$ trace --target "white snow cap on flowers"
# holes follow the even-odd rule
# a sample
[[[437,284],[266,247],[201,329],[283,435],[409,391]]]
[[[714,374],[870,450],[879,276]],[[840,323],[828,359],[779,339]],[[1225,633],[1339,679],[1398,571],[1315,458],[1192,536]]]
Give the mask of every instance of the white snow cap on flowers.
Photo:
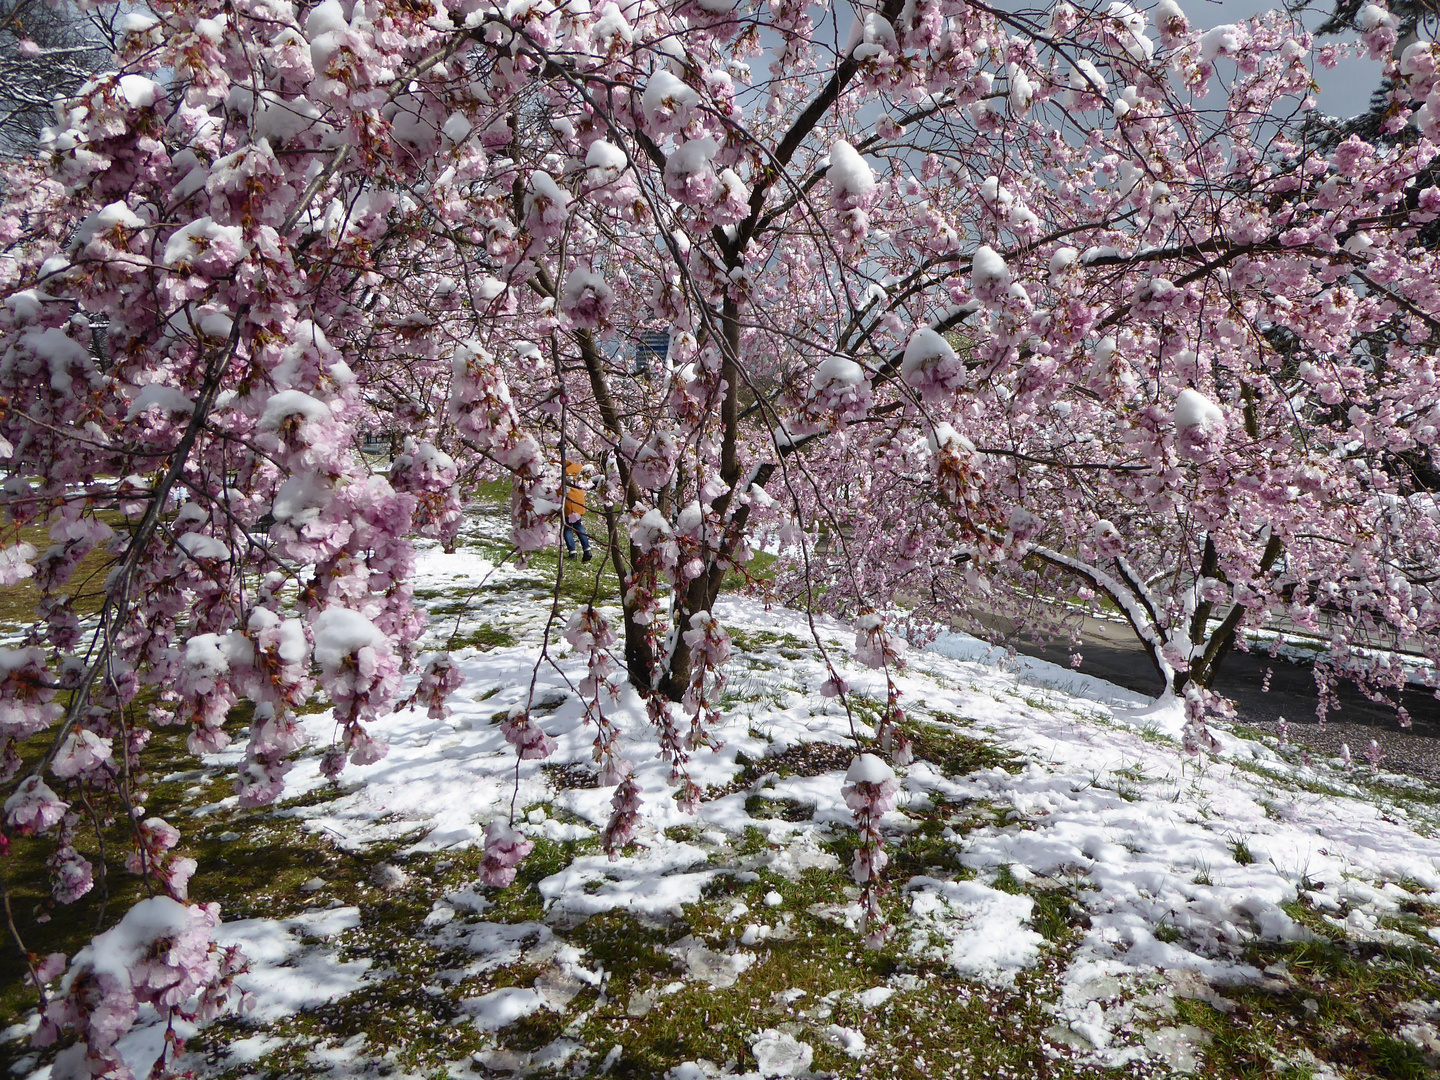
[[[271,513],[277,522],[287,523],[296,528],[313,523],[318,520],[320,511],[328,505],[333,495],[333,490],[328,479],[312,470],[295,474],[285,481],[278,490],[272,503]]]
[[[613,291],[601,274],[577,267],[569,273],[562,287],[561,296],[561,309],[565,310],[580,302],[587,290],[591,291],[597,300],[602,303],[609,300],[613,295]]]
[[[628,44],[634,41],[634,30],[616,4],[612,2],[603,6],[599,17],[592,28],[593,38],[600,43],[615,39]]]
[[[349,656],[368,646],[377,648],[386,645],[387,638],[370,620],[358,612],[346,608],[332,607],[322,612],[312,624],[315,644],[314,657],[323,668],[334,671]]]
[[[936,454],[946,449],[951,449],[973,453],[975,449],[974,444],[967,438],[956,431],[950,423],[940,422],[935,425],[932,433],[927,436],[927,446],[932,454]]]
[[[1394,29],[1398,27],[1399,23],[1397,18],[1383,6],[1372,2],[1364,5],[1360,10],[1357,16],[1357,21],[1361,29],[1365,31],[1370,31],[1382,26]]]
[[[527,212],[532,208],[536,199],[542,197],[553,206],[561,208],[568,206],[571,201],[570,195],[558,186],[554,178],[547,172],[537,169],[530,174],[527,182],[529,190],[526,200]]]
[[[128,409],[125,419],[129,421],[135,419],[150,409],[157,407],[167,413],[189,413],[193,411],[194,401],[175,388],[152,382],[142,387]]]
[[[149,109],[164,92],[160,84],[146,77],[135,74],[127,74],[120,78],[117,85],[121,94],[132,109]]]
[[[828,357],[818,365],[812,383],[812,393],[817,393],[827,385],[857,386],[864,382],[865,375],[862,367],[847,357],[835,355]]]
[[[1240,30],[1235,24],[1222,24],[1206,31],[1198,38],[1202,60],[1211,63],[1221,54],[1233,54],[1240,49]]]
[[[589,183],[596,185],[611,182],[622,173],[627,165],[626,155],[622,149],[602,139],[592,143],[587,152],[585,161]]]
[[[85,247],[96,235],[109,233],[117,227],[130,230],[141,229],[146,223],[132,211],[124,201],[116,201],[89,216],[77,229],[70,246],[71,250]]]
[[[912,376],[916,375],[920,370],[933,364],[938,360],[945,364],[957,360],[954,349],[938,332],[926,326],[916,330],[906,347],[902,360],[902,378],[907,382],[913,382]]]
[[[277,431],[290,416],[299,416],[304,423],[328,419],[332,416],[329,405],[299,390],[283,390],[269,397],[257,426],[260,430],[272,432]]]
[[[185,643],[184,659],[185,665],[199,675],[213,677],[229,672],[230,657],[227,639],[216,633],[206,633],[193,636]]]
[[[1108,84],[1097,68],[1091,61],[1084,59],[1077,59],[1071,73],[1070,80],[1071,89],[1079,93],[1095,93],[1103,96],[1108,91]]]
[[[1174,411],[1174,421],[1177,432],[1183,432],[1198,428],[1207,431],[1223,431],[1226,425],[1223,412],[1213,401],[1192,388],[1187,388],[1178,395]]]
[[[1106,15],[1122,24],[1123,28],[1114,32],[1115,39],[1133,60],[1141,61],[1150,59],[1153,55],[1154,45],[1145,35],[1146,17],[1144,13],[1137,11],[1128,4],[1116,0],[1106,9]]]
[[[1034,86],[1023,69],[1017,64],[1011,63],[1008,68],[1009,94],[1012,107],[1021,113],[1029,108],[1034,98]]]
[[[211,249],[221,247],[232,249],[238,254],[242,254],[247,250],[242,229],[239,225],[227,226],[216,225],[209,215],[190,222],[171,235],[167,240],[162,259],[165,266],[187,265]]]
[[[1010,281],[1010,271],[1002,256],[988,245],[982,245],[975,253],[972,260],[972,283],[977,293],[987,290],[997,292],[1006,288]]]
[[[176,538],[175,544],[193,558],[198,559],[228,560],[230,556],[230,549],[225,543],[215,537],[199,533],[186,533]]]
[[[838,139],[831,147],[827,175],[837,197],[846,196],[852,199],[862,198],[871,194],[875,187],[875,178],[870,166],[848,141]]]
[[[122,988],[131,986],[132,972],[146,957],[154,955],[157,942],[181,943],[189,930],[209,940],[207,919],[212,926],[217,918],[201,906],[187,906],[167,896],[156,896],[139,901],[130,909],[116,926],[96,937],[74,957],[70,969],[61,983],[62,991],[68,992],[76,979],[87,973],[110,975]],[[193,940],[185,951],[197,951]],[[169,955],[169,948],[161,951],[161,955]]]
[[[882,759],[875,755],[867,753],[858,754],[852,761],[845,776],[845,782],[852,784],[866,783],[871,784],[878,784],[895,780],[895,773]]]
[[[1013,200],[1013,195],[1006,189],[1001,186],[1001,182],[998,176],[992,175],[985,180],[980,186],[980,196],[987,204],[1003,206],[1010,204]]]
[[[1153,12],[1153,17],[1157,25],[1176,18],[1185,19],[1184,12],[1175,0],[1159,0]]]
[[[1062,246],[1053,251],[1049,264],[1049,271],[1052,278],[1060,276],[1065,270],[1076,262],[1080,255],[1076,248],[1068,246]]]
[[[668,107],[675,111],[691,108],[700,102],[699,93],[667,70],[661,69],[653,73],[647,83],[643,94],[642,101],[645,110],[652,115],[664,107]]]
[[[842,54],[862,63],[887,52],[894,56],[900,53],[897,35],[892,24],[878,11],[861,9],[852,25]]]
[[[666,173],[678,176],[683,176],[705,172],[713,167],[712,160],[720,148],[714,139],[706,137],[687,141],[671,153],[666,163]]]

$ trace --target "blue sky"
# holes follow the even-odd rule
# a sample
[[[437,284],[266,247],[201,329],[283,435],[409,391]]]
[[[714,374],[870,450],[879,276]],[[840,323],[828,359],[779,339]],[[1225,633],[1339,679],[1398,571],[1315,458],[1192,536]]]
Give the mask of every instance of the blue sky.
[[[1327,113],[1345,118],[1367,110],[1370,93],[1379,85],[1380,66],[1372,61],[1357,59],[1345,61],[1332,70],[1319,69],[1316,76],[1321,86],[1318,106]],[[1206,28],[1223,23],[1241,21],[1253,15],[1277,7],[1278,3],[1259,0],[1179,0],[1192,26]],[[1324,21],[1332,8],[1331,4],[1322,2],[1311,6],[1304,14],[1304,23],[1312,29]]]

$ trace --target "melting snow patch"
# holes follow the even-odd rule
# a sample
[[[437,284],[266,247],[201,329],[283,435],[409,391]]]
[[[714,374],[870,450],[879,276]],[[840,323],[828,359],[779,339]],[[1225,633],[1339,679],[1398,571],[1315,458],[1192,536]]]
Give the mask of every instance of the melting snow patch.
[[[511,987],[505,987],[475,998],[464,999],[460,1004],[462,1010],[473,1019],[476,1027],[486,1031],[495,1031],[508,1026],[546,1006],[545,996],[534,989]]]
[[[876,987],[864,991],[856,995],[857,1002],[868,1011],[872,1011],[884,1005],[896,992],[895,988],[887,987]]]
[[[734,985],[742,973],[755,963],[755,954],[741,950],[728,953],[717,952],[705,946],[703,942],[693,936],[687,936],[666,950],[686,972],[690,976],[718,989],[728,988]]]
[[[825,1037],[830,1043],[849,1056],[857,1059],[862,1057],[866,1054],[867,1046],[865,1037],[859,1030],[832,1024],[825,1029]]]
[[[648,850],[643,857],[610,860],[601,855],[576,858],[568,868],[539,882],[539,891],[548,906],[548,921],[558,925],[573,925],[597,914],[617,909],[628,910],[645,924],[664,925],[680,914],[682,906],[699,902],[705,885],[715,878],[717,871],[686,872],[707,862],[707,852],[691,844],[666,843]]]
[[[351,907],[308,912],[288,920],[253,919],[224,923],[216,931],[216,941],[223,945],[240,945],[249,964],[249,971],[237,979],[237,985],[253,996],[254,1007],[248,1015],[252,1021],[266,1022],[347,996],[365,983],[371,960],[342,961],[330,950],[302,945],[302,938],[325,939],[359,925],[359,909]]]
[[[813,1049],[810,1044],[799,1041],[788,1033],[773,1028],[762,1030],[752,1039],[751,1046],[760,1074],[767,1078],[793,1076],[808,1071],[813,1059]]]
[[[912,952],[934,956],[950,964],[960,974],[1002,984],[1012,983],[1016,972],[1035,963],[1043,937],[1023,925],[1030,917],[1035,903],[1029,897],[1009,894],[973,881],[948,882],[926,877],[915,877],[909,883],[911,915],[919,922],[912,933]],[[939,947],[929,944],[935,934],[947,943]]]

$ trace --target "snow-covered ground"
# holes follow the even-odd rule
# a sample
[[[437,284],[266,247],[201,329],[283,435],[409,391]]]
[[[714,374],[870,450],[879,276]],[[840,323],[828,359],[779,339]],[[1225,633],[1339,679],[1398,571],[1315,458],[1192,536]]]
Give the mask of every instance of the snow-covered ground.
[[[846,762],[858,749],[845,708],[817,693],[826,676],[804,615],[741,597],[723,601],[716,613],[736,638],[718,750],[696,753],[690,775],[710,794],[693,815],[682,811],[638,696],[625,687],[606,714],[620,726],[644,791],[645,823],[631,847],[611,861],[597,847],[615,789],[593,786],[592,729],[574,690],[585,664],[558,641],[537,668],[541,578],[472,548],[422,556],[418,589],[470,603],[435,623],[433,641],[500,626],[518,645],[454,654],[467,679],[443,721],[405,710],[383,722],[390,754],[329,788],[317,766],[334,727],[325,712],[304,718],[313,746],[293,770],[279,818],[344,852],[387,851],[373,891],[424,895],[429,911],[402,932],[450,959],[425,992],[450,1002],[467,1051],[442,1066],[452,1076],[522,1071],[618,1072],[652,1009],[700,989],[720,1002],[763,979],[774,1008],[715,1038],[716,1051],[664,1061],[672,1080],[734,1075],[860,1074],[889,1054],[899,1010],[933,1009],[936,989],[1038,1014],[1037,1047],[1063,1076],[1122,1066],[1148,1076],[1203,1067],[1211,1035],[1186,1020],[1197,1002],[1228,1016],[1241,989],[1291,994],[1303,1020],[1306,992],[1283,963],[1257,961],[1258,943],[1281,949],[1313,941],[1434,951],[1440,940],[1440,816],[1425,789],[1362,767],[1304,766],[1278,748],[1224,734],[1218,757],[1188,759],[1174,741],[1182,718],[1116,686],[954,634],[912,652],[898,681],[920,754],[901,774],[902,802],[883,822],[894,855],[887,908],[895,925],[882,977],[825,994],[801,977],[773,987],[779,943],[827,932],[859,952],[857,895],[842,867],[854,822],[840,794]],[[245,944],[256,1007],[208,1056],[188,1062],[201,1073],[263,1073],[298,1039],[306,1069],[336,1076],[407,1070],[364,1037],[299,1039],[295,1016],[396,976],[392,963],[366,957],[363,907],[341,902],[321,875],[302,883],[294,914],[227,923],[223,938]],[[654,934],[665,963],[649,983],[627,974],[629,998],[604,1040],[593,1034],[622,977],[600,960],[584,929],[601,915]],[[498,891],[454,876],[453,865],[473,866],[488,823],[510,812],[546,856],[545,872]],[[557,750],[547,761],[517,761],[496,720],[527,699]],[[884,699],[882,678],[852,661],[853,629],[822,619],[817,632],[859,701]],[[1435,1053],[1440,1003],[1396,1000],[1394,1038]],[[1317,1076],[1363,1074],[1294,1046],[1274,1049],[1275,1069],[1301,1065]],[[126,1042],[138,1075],[160,1044],[144,1031]],[[516,1035],[555,1015],[566,1024],[541,1046]],[[961,1059],[931,1075],[1004,1075]],[[233,799],[196,807],[196,826],[233,811]],[[956,746],[984,747],[988,766],[966,767]],[[233,769],[239,752],[208,759],[210,769]],[[853,721],[862,743],[872,734],[860,709]],[[719,1054],[738,1037],[748,1053]]]

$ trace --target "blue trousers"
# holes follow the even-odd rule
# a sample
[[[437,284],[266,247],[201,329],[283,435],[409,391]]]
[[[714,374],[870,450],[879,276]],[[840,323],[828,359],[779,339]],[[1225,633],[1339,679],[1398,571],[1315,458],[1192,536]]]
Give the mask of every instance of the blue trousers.
[[[590,551],[590,541],[583,524],[583,519],[578,519],[572,523],[567,521],[562,530],[562,537],[568,553],[573,555],[575,551],[575,541],[577,533],[582,549],[587,555]]]

